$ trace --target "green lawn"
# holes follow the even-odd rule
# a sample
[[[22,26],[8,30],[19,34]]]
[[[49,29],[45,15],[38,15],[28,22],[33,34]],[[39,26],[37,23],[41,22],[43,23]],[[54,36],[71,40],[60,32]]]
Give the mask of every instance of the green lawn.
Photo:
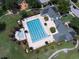
[[[79,59],[78,55],[79,57],[79,51],[78,53],[76,48],[75,50],[71,51],[68,52],[70,53],[65,53],[63,52],[59,53],[57,57],[55,58],[58,59]]]
[[[3,32],[0,33],[0,57],[7,56],[8,57],[8,59],[37,59],[38,58],[38,59],[48,59],[48,58],[51,54],[57,50],[65,47],[73,47],[73,45],[70,42],[65,43],[65,42],[62,42],[62,45],[58,46],[54,44],[51,44],[49,46],[43,47],[42,48],[38,49],[38,53],[37,50],[33,52],[30,52],[29,54],[25,54],[23,49],[21,48],[22,47],[17,44],[15,42],[13,42],[9,38],[8,35],[9,35],[11,29],[12,30],[14,26],[16,26],[17,25],[17,21],[21,18],[19,15],[8,15],[8,16],[5,16],[0,19],[1,22],[6,22],[6,25],[7,25],[6,30]],[[76,52],[73,52],[73,54],[72,53],[70,53],[70,57],[71,55],[73,56],[74,55],[75,56],[75,54],[78,54]],[[74,57],[70,59],[76,59]],[[77,58],[79,58],[79,56],[76,56]],[[54,46],[55,48],[52,47]],[[75,53],[75,54],[74,53]],[[65,57],[65,56],[64,57]],[[59,58],[58,59],[59,59]]]
[[[17,15],[8,15],[10,16],[5,16],[0,19],[1,22],[5,22],[7,26],[5,31],[0,33],[0,57],[5,56],[9,56],[10,59],[22,59],[24,57],[20,57],[24,55],[22,54],[21,56],[21,49],[17,46],[19,45],[14,44],[16,43],[11,42],[8,36],[10,32],[11,29],[15,26],[16,26],[17,22],[16,24],[17,20],[21,17]],[[18,56],[19,56],[19,57],[18,58]]]
[[[62,19],[63,22],[71,21],[73,17],[72,15],[68,14],[67,16],[63,16]]]

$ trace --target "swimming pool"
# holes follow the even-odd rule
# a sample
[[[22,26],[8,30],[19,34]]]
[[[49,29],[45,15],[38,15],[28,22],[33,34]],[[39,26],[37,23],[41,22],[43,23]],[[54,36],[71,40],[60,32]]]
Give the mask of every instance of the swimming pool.
[[[44,38],[48,36],[46,32],[45,32],[43,27],[39,19],[37,19],[27,22],[27,24],[29,31],[32,41],[32,42],[36,42],[43,39]]]

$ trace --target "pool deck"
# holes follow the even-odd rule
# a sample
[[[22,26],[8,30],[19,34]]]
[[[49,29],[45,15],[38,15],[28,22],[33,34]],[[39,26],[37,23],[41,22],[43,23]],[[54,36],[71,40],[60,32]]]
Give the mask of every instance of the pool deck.
[[[26,34],[27,38],[26,36],[29,47],[33,47],[33,49],[36,49],[45,45],[47,45],[45,43],[47,40],[49,44],[50,43],[56,40],[53,38],[53,35],[57,34],[58,32],[57,28],[55,33],[51,33],[50,31],[50,27],[55,27],[56,28],[55,24],[52,20],[51,22],[51,19],[48,15],[49,19],[50,20],[46,21],[45,22],[44,17],[39,14],[28,18],[25,18],[22,22],[24,29],[25,30],[27,30],[29,32],[27,33]],[[27,27],[26,23],[35,19],[39,18],[37,19],[39,19],[44,29],[44,30],[48,35],[48,37],[44,38],[39,41],[35,42],[32,42],[32,41],[29,31],[28,26]],[[47,23],[47,26],[44,25],[44,23]],[[40,43],[41,43],[41,44],[40,45]]]

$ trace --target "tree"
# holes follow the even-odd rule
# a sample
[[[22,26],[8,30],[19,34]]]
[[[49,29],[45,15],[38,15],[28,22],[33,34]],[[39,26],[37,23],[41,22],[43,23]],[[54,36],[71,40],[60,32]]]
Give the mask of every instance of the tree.
[[[54,3],[52,4],[57,4],[58,2],[58,0],[50,0],[50,2]]]
[[[3,4],[6,8],[7,9],[11,9],[16,1],[17,0],[3,0]]]
[[[50,29],[51,33],[54,33],[56,31],[54,27],[51,27]]]
[[[8,59],[8,57],[1,57],[1,59]]]
[[[29,6],[32,8],[41,8],[41,4],[38,3],[37,0],[26,0],[27,3],[28,1]]]
[[[28,16],[25,10],[24,10],[20,12],[20,15],[24,18]]]
[[[68,12],[69,10],[69,1],[61,0],[58,2],[58,9],[61,14],[64,14]]]
[[[2,16],[4,14],[2,9],[1,11],[0,9],[0,16]]]
[[[71,22],[70,25],[77,33],[78,35],[79,33],[79,18],[75,17],[69,22]]]
[[[44,16],[44,20],[46,21],[50,20],[48,18],[48,16]]]
[[[72,21],[71,19],[71,25],[79,29],[79,18],[75,17],[74,17]]]
[[[75,3],[79,0],[70,0],[73,1]]]
[[[74,37],[75,41],[78,39],[79,41],[79,35],[75,35],[75,39]]]
[[[7,9],[5,5],[2,5],[2,9],[5,13]]]
[[[6,25],[5,22],[0,22],[0,32],[4,31],[6,29]]]
[[[2,4],[2,8],[5,10],[11,10],[15,7],[17,9],[16,7],[18,6],[18,2],[17,1],[19,0],[3,0]]]

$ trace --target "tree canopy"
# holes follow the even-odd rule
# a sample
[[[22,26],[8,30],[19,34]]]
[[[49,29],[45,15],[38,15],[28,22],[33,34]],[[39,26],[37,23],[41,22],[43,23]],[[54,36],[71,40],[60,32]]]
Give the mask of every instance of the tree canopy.
[[[56,31],[54,27],[51,27],[50,30],[51,33],[54,33]]]
[[[79,18],[75,17],[74,17],[72,21],[71,19],[71,25],[79,29]]]
[[[26,11],[24,10],[20,12],[20,15],[24,18],[28,16]]]
[[[13,6],[16,6],[17,3],[18,5],[18,0],[3,0],[2,3],[2,8],[5,10],[11,10],[15,7]]]
[[[71,21],[69,25],[69,26],[73,28],[78,35],[79,35],[79,18],[75,17],[71,20]]]
[[[61,14],[64,14],[68,12],[69,10],[69,1],[61,0],[58,2],[58,9]]]
[[[58,0],[50,0],[50,2],[54,3],[52,4],[57,4],[58,2]]]
[[[0,16],[2,16],[4,14],[2,9],[1,11],[0,9]]]
[[[17,3],[20,3],[24,0],[3,0],[2,5],[3,9],[6,10],[11,10],[15,8],[17,8],[15,7],[19,4]],[[26,1],[29,5],[29,7],[34,8],[40,8],[42,6],[36,1],[38,0],[26,0]]]
[[[16,1],[17,0],[3,0],[3,5],[4,5],[6,9],[11,9]]]
[[[70,0],[73,1],[75,3],[79,0]]]
[[[41,8],[41,4],[36,1],[38,0],[26,0],[31,8]]]
[[[0,22],[0,32],[4,31],[6,29],[6,25],[5,22]]]
[[[56,4],[60,13],[63,14],[67,13],[69,10],[69,0],[49,0],[54,4]]]

